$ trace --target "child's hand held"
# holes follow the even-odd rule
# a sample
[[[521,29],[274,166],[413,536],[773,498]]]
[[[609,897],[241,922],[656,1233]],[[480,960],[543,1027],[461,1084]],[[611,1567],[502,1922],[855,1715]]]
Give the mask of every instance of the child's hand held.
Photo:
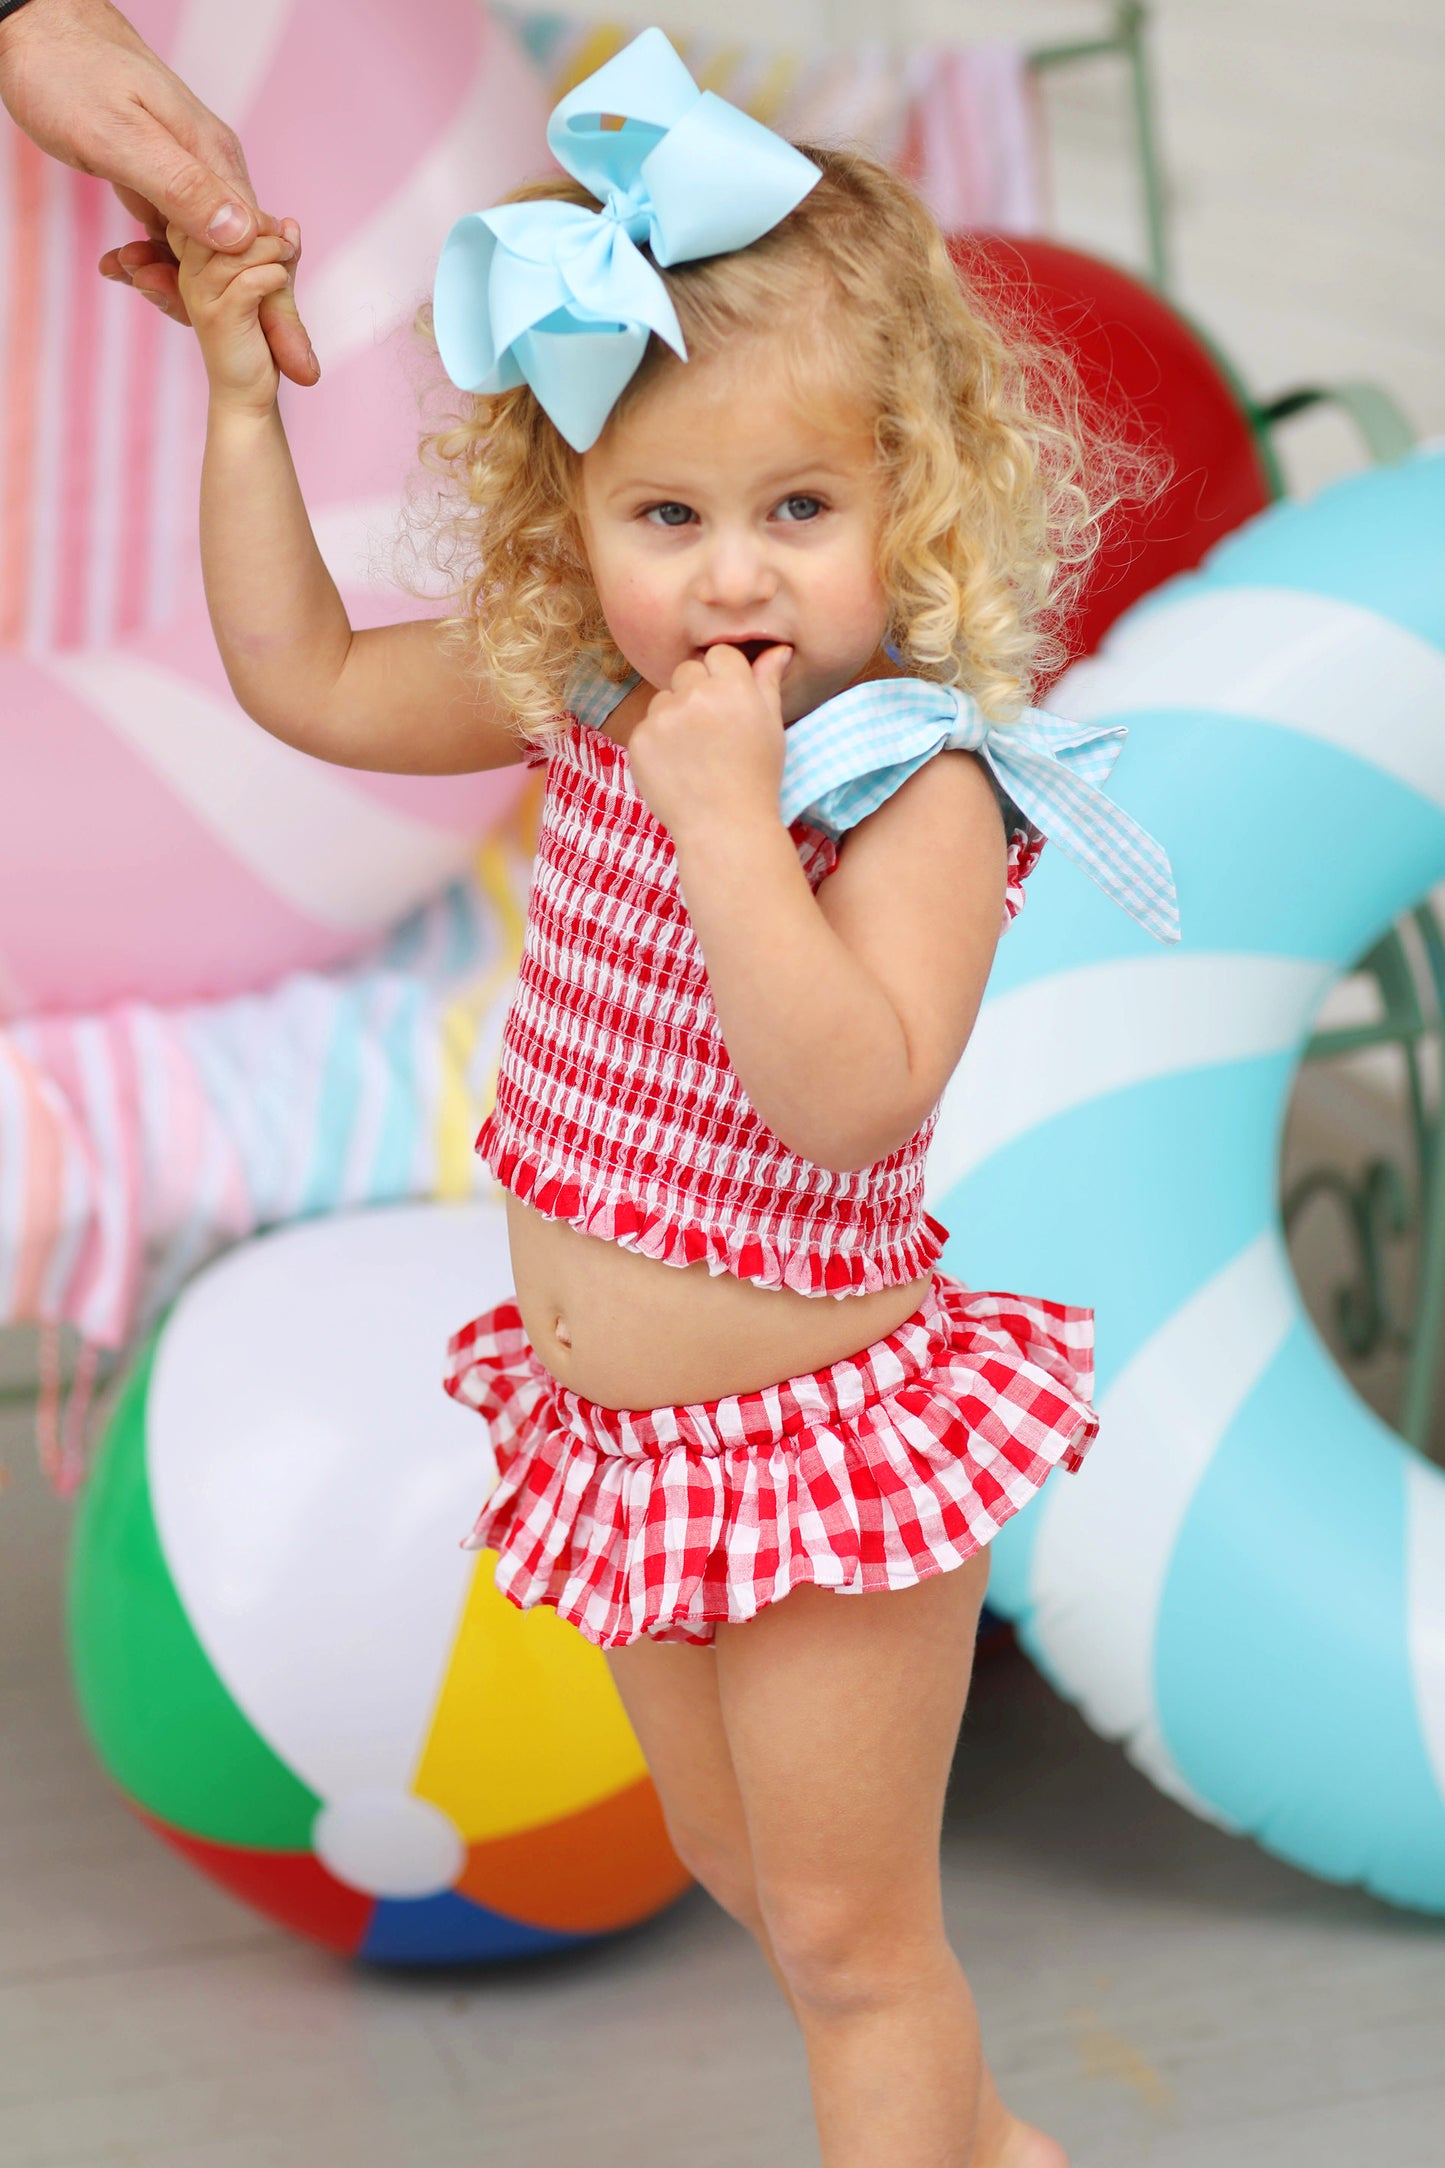
[[[264,415],[274,407],[280,375],[259,317],[263,302],[289,288],[299,244],[283,233],[259,235],[242,255],[222,254],[190,239],[178,225],[167,228],[167,240],[177,256],[179,292],[198,336],[211,390],[212,405]]]
[[[675,673],[670,687],[658,692],[628,742],[632,776],[639,793],[675,839],[698,824],[715,832],[718,826],[778,817],[785,748],[780,683],[794,652],[789,645],[773,645],[751,662],[739,648],[720,643],[709,648],[703,659],[684,662]]]

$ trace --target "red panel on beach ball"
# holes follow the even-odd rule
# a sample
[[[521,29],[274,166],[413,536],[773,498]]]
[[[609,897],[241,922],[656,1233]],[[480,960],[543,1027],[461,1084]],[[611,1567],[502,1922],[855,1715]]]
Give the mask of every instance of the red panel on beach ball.
[[[349,1957],[359,1951],[377,1903],[373,1897],[347,1887],[330,1874],[313,1855],[256,1850],[214,1843],[179,1832],[127,1802],[142,1820],[191,1863],[233,1895],[281,1925]]]

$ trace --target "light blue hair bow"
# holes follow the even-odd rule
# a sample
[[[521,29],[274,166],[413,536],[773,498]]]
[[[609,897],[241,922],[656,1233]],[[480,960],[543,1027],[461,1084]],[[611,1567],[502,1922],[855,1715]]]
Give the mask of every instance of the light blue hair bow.
[[[655,268],[739,249],[780,223],[820,179],[820,169],[772,131],[714,93],[700,90],[661,29],[649,28],[563,98],[550,115],[546,140],[557,161],[601,201],[600,211],[549,200],[503,205],[458,218],[444,244],[436,272],[433,321],[441,359],[452,381],[465,390],[492,394],[527,382],[561,433],[578,452],[595,443],[617,398],[636,370],[654,330],[685,360],[685,344],[667,288]],[[622,119],[622,127],[604,127],[604,116]]]
[[[941,750],[959,748],[979,752],[1003,790],[1026,819],[1161,943],[1180,939],[1178,900],[1169,857],[1157,840],[1097,786],[1109,776],[1127,735],[1126,727],[1071,723],[1028,708],[1015,723],[990,725],[968,693],[919,678],[880,678],[847,689],[787,728],[780,810],[785,827],[802,817],[836,839],[884,803],[911,775]]]

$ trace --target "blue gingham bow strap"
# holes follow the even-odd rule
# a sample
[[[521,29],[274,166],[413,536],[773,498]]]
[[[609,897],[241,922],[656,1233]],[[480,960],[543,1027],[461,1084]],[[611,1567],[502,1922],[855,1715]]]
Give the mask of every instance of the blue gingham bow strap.
[[[527,382],[563,436],[579,452],[592,445],[655,332],[685,360],[686,347],[670,297],[654,265],[666,266],[744,247],[778,224],[818,182],[820,170],[774,132],[712,92],[700,91],[664,33],[652,27],[561,99],[548,121],[547,143],[560,164],[600,200],[600,210],[549,200],[507,204],[461,216],[446,238],[436,272],[433,320],[440,356],[451,380],[464,390],[492,394]]]
[[[1128,735],[1124,726],[1071,723],[1029,708],[1013,723],[990,725],[968,693],[917,678],[883,678],[852,687],[787,728],[780,811],[785,826],[803,817],[836,839],[884,803],[914,772],[943,749],[979,752],[1005,794],[1031,824],[1156,938],[1167,943],[1181,938],[1178,904],[1170,860],[1160,843],[1102,790]]]

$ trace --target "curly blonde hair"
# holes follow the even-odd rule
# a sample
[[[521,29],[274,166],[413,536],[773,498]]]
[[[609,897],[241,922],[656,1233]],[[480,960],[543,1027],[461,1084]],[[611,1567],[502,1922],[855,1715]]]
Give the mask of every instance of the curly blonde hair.
[[[1119,441],[1089,408],[1072,365],[1054,348],[1044,348],[953,262],[934,220],[912,190],[886,167],[859,153],[799,144],[823,176],[795,210],[748,248],[661,271],[693,359],[765,330],[816,377],[819,324],[835,376],[870,415],[883,488],[878,572],[890,605],[889,638],[909,672],[966,689],[995,722],[1014,719],[1037,681],[1066,659],[1059,635],[1115,505],[1149,483],[1149,459],[1140,446]],[[422,465],[444,478],[432,515],[458,611],[444,622],[530,736],[559,727],[567,680],[583,655],[619,684],[631,673],[606,627],[588,571],[578,517],[581,463],[526,386],[495,395],[448,394],[455,411],[421,438]],[[644,396],[657,370],[677,362],[655,334],[613,417]],[[560,174],[516,190],[508,201],[550,199],[597,207],[581,185]],[[429,303],[416,318],[417,333],[435,343]]]

